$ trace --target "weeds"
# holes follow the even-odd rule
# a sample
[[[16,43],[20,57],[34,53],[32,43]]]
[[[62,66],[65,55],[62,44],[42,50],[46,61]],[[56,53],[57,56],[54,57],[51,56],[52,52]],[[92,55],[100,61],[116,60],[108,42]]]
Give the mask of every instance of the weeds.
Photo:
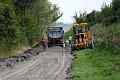
[[[90,51],[90,49],[82,50],[78,52],[76,52],[74,53],[75,57],[76,57],[74,61],[73,68],[71,71],[71,75],[73,76],[73,80],[119,80],[120,78],[120,47],[120,24],[115,24],[110,27],[106,27],[99,24],[94,27],[92,27],[91,31],[95,38],[96,43],[97,42],[95,46],[96,47],[95,49],[91,49]]]
[[[107,51],[96,48],[97,49],[92,49],[92,50],[90,49],[82,50],[78,52],[75,53],[76,58],[75,58],[72,70],[71,71],[71,75],[73,76],[73,80],[118,80],[120,79],[119,74],[120,76],[120,61],[118,60],[120,56],[120,55],[115,56],[115,55],[109,53],[111,52]]]
[[[99,43],[96,44],[96,46],[102,49],[104,49],[112,52],[109,53],[119,54],[120,52],[120,24],[114,24],[110,27],[106,27],[99,24],[97,25],[91,29],[92,34],[95,36],[95,40]]]

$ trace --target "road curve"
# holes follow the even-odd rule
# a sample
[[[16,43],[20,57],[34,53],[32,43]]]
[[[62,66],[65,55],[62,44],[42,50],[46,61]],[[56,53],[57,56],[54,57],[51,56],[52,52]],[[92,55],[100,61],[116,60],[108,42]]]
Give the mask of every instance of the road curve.
[[[18,65],[14,68],[4,72],[1,74],[0,75],[0,80],[67,80],[67,73],[66,75],[67,68],[69,68],[72,61],[72,57],[73,58],[69,53],[70,53],[70,49],[66,48],[62,48],[62,47],[55,46],[55,47],[48,48],[45,52],[42,52],[38,55],[33,57],[28,61],[26,61]]]

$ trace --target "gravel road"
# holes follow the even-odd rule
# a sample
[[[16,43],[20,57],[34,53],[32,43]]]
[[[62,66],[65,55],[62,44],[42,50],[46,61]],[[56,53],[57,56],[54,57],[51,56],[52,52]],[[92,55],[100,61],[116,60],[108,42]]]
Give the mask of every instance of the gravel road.
[[[0,80],[70,80],[68,75],[65,73],[67,73],[67,69],[71,67],[70,66],[72,62],[73,57],[70,54],[70,49],[68,48],[64,48],[56,46],[46,49],[46,51],[39,53],[39,55],[34,56],[29,60],[25,61],[15,65],[13,68],[3,71],[5,72],[0,72]]]

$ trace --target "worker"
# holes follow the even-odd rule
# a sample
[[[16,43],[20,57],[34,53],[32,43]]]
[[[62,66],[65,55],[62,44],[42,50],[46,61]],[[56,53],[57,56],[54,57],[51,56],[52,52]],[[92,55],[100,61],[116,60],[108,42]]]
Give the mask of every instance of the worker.
[[[46,36],[44,36],[43,40],[46,48],[48,48],[48,41]]]
[[[66,40],[65,42],[65,46],[68,47],[69,45],[69,40]]]
[[[81,27],[78,29],[78,33],[81,33],[82,32],[82,28]]]
[[[46,48],[44,38],[44,36],[42,36],[42,38],[40,40],[40,46],[41,44],[44,50]]]

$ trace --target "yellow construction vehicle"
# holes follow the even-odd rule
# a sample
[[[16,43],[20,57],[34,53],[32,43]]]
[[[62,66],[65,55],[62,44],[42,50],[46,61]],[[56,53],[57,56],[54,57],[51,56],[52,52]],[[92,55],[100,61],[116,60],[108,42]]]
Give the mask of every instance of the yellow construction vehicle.
[[[82,23],[78,24],[74,24],[73,26],[73,30],[74,34],[73,33],[74,37],[74,41],[73,39],[74,43],[72,47],[73,50],[77,49],[86,48],[94,48],[94,42],[93,44],[94,38],[91,34],[90,31],[90,26],[86,23]]]

